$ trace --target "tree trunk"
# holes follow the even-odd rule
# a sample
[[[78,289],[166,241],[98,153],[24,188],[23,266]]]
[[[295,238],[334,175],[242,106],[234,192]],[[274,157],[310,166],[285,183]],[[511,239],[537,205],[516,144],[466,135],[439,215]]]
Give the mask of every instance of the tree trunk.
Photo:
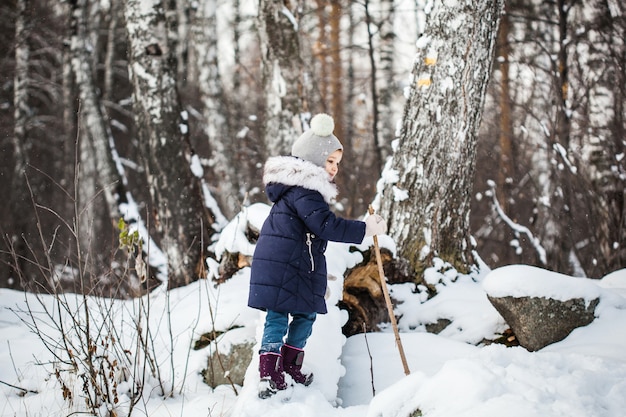
[[[78,104],[76,86],[72,68],[72,51],[67,47],[62,50],[62,82],[63,130],[64,134],[63,143],[63,148],[61,164],[61,177],[59,182],[64,186],[71,189],[74,182],[74,173],[77,160],[76,150],[77,130],[77,122]],[[75,30],[71,24],[74,6],[67,3],[63,3],[63,14],[68,16],[65,26],[63,43],[70,46]],[[62,205],[62,216],[65,218],[72,218],[74,209],[71,199],[65,199]]]
[[[304,123],[302,113],[305,109],[306,103],[302,96],[304,87],[302,81],[303,66],[300,54],[300,45],[298,35],[298,23],[292,11],[287,8],[283,1],[275,0],[260,0],[259,9],[259,31],[262,62],[262,75],[266,101],[265,125],[263,129],[263,139],[266,146],[266,150],[269,155],[286,155],[290,154],[292,144],[302,132]]]
[[[571,168],[573,162],[569,156],[571,149],[571,139],[570,135],[571,127],[571,108],[569,108],[568,98],[570,82],[569,78],[568,45],[568,15],[571,5],[566,4],[568,0],[557,0],[558,26],[559,33],[557,63],[555,70],[557,75],[558,97],[556,101],[558,104],[556,125],[557,129],[556,136],[552,145],[555,159],[558,164],[552,164],[554,177],[561,193],[561,201],[557,203],[551,215],[557,216],[559,228],[557,237],[560,246],[557,257],[556,270],[563,271],[573,274],[578,272],[572,263],[573,257],[577,257],[575,243],[581,240],[578,232],[572,233],[574,203],[573,198],[573,186],[578,181],[577,170]],[[554,190],[553,195],[558,195],[560,191]]]
[[[555,57],[550,60],[552,78],[542,81],[546,83],[543,87],[547,92],[547,116],[538,114],[541,124],[538,128],[544,142],[539,149],[531,149],[533,156],[533,177],[537,179],[541,191],[537,199],[537,221],[536,226],[538,237],[547,254],[547,267],[570,275],[574,272],[570,261],[574,255],[574,242],[577,238],[578,232],[574,227],[572,197],[572,185],[578,178],[569,155],[570,149],[570,119],[567,96],[569,87],[567,53],[567,12],[563,7],[563,0],[559,0],[556,4],[546,4],[547,10],[555,12],[557,25],[547,25],[552,29],[555,36],[553,40],[554,50],[547,49],[545,53]],[[537,65],[540,69],[544,62],[545,56],[539,56]]]
[[[516,177],[513,149],[513,140],[512,111],[509,81],[509,60],[510,48],[508,38],[509,31],[508,14],[505,12],[502,16],[499,30],[498,43],[498,52],[500,75],[500,94],[499,141],[500,149],[499,162],[499,167],[497,180],[498,198],[499,203],[505,213],[509,213],[508,204],[510,198],[513,181]]]
[[[186,76],[192,72],[189,69],[190,64],[189,59],[189,49],[193,47],[189,44],[190,38],[190,25],[189,16],[192,10],[198,6],[202,7],[204,1],[198,3],[188,0],[178,0],[170,3],[170,9],[167,13],[171,15],[172,24],[170,33],[171,41],[169,42],[173,49],[176,62],[176,69],[177,73],[176,78],[179,91],[188,86],[189,80],[196,79]]]
[[[580,70],[586,79],[594,81],[589,85],[584,85],[588,92],[575,87],[577,63],[576,55],[570,58],[574,70],[572,91],[588,100],[583,108],[574,112],[585,117],[584,124],[574,119],[573,126],[585,125],[586,129],[581,129],[590,156],[577,162],[580,169],[578,176],[589,179],[591,183],[575,187],[575,193],[584,197],[578,200],[585,203],[589,236],[585,239],[586,244],[576,246],[588,277],[600,277],[611,271],[623,268],[626,264],[626,230],[624,176],[626,166],[623,156],[626,150],[623,139],[625,135],[626,71],[626,18],[626,8],[623,3],[608,4],[601,0],[585,3],[585,9],[593,7],[594,13],[583,15],[587,18],[584,42],[588,42],[588,56]],[[575,13],[570,24],[570,29],[581,28]],[[580,106],[580,100],[569,98]],[[577,129],[573,129],[574,142]]]
[[[325,0],[316,0],[317,31],[318,35],[317,39],[314,44],[313,50],[314,56],[319,62],[319,69],[315,71],[317,75],[316,80],[322,106],[324,110],[328,104],[329,88],[329,48],[327,34],[327,20],[326,6],[328,2]]]
[[[341,56],[342,45],[341,44],[341,28],[342,6],[340,1],[335,1],[331,3],[330,24],[330,45],[331,69],[331,76],[330,89],[332,101],[330,106],[332,115],[335,121],[335,125],[334,134],[341,140],[345,137],[344,130],[344,125],[345,121],[344,116],[344,96],[342,88],[344,82],[343,67]]]
[[[617,168],[619,176],[613,171],[613,178],[609,181],[612,185],[607,204],[609,207],[611,232],[607,240],[607,234],[603,236],[611,253],[609,266],[606,270],[613,271],[626,267],[626,191],[623,185],[623,179],[626,172],[626,161],[620,157],[626,154],[626,146],[623,139],[626,135],[626,18],[626,7],[621,1],[614,5],[621,8],[610,12],[611,18],[614,22],[612,26],[614,32],[610,34],[612,39],[621,39],[621,41],[611,45],[614,66],[620,70],[615,72],[612,85],[618,86],[613,97],[613,117],[609,125],[612,131],[613,144],[610,148],[614,150],[613,156],[610,160]]]
[[[228,118],[229,113],[223,88],[218,62],[219,53],[218,49],[217,0],[206,0],[197,10],[196,18],[192,23],[195,54],[197,61],[199,77],[198,81],[200,97],[203,104],[203,128],[208,139],[211,153],[210,164],[212,172],[211,180],[212,192],[216,197],[223,213],[229,218],[233,218],[240,207],[239,188],[235,169],[237,165],[234,159],[234,139],[230,133]]]
[[[26,213],[31,213],[33,209],[28,191],[26,176],[26,169],[28,165],[28,154],[26,150],[27,136],[27,127],[29,110],[28,101],[28,70],[30,55],[27,27],[29,4],[29,0],[17,0],[17,18],[15,24],[15,69],[13,98],[14,102],[14,127],[11,139],[14,164],[13,168],[9,206],[11,210],[12,222],[12,229],[5,238],[10,240],[15,254],[16,268],[28,275],[26,259],[30,258],[24,239],[29,235],[29,231],[33,230],[30,218]],[[22,287],[27,284],[14,279],[9,287]]]
[[[233,22],[233,52],[234,68],[232,76],[233,94],[235,98],[240,96],[242,66],[241,41],[241,23],[242,17],[241,4],[240,0],[233,0],[233,11],[234,15]]]
[[[467,272],[474,262],[469,228],[470,198],[474,178],[476,137],[495,46],[502,1],[482,1],[448,4],[437,1],[428,16],[424,34],[418,41],[419,50],[412,72],[412,82],[403,118],[400,143],[383,175],[383,189],[380,198],[380,214],[389,221],[389,233],[398,244],[399,254],[407,259],[419,274],[436,256],[447,262],[461,272]]]
[[[395,121],[393,115],[393,100],[396,89],[394,68],[396,51],[395,46],[396,37],[394,33],[393,23],[395,18],[395,8],[393,0],[381,0],[380,41],[380,61],[381,81],[378,86],[379,93],[378,118],[378,140],[377,144],[381,157],[381,169],[386,160],[391,154],[391,143],[395,136]]]
[[[197,279],[204,269],[203,249],[202,244],[210,241],[212,220],[210,214],[203,206],[199,179],[193,176],[189,166],[190,148],[186,137],[187,127],[181,113],[175,79],[176,69],[171,66],[170,55],[174,53],[169,46],[164,11],[158,0],[149,1],[129,0],[125,4],[125,14],[130,46],[129,70],[133,87],[133,104],[139,140],[139,147],[144,159],[144,165],[148,181],[154,218],[151,223],[158,231],[160,238],[160,246],[168,261],[169,288],[181,286]]]
[[[368,44],[368,54],[370,65],[370,69],[371,73],[370,78],[370,84],[372,107],[372,133],[375,146],[376,164],[379,168],[383,166],[384,162],[384,159],[379,130],[379,94],[377,85],[378,71],[378,64],[375,57],[376,53],[373,37],[374,38],[375,27],[369,8],[370,4],[370,0],[365,0],[364,4],[365,14],[365,22],[367,30]]]
[[[117,35],[118,26],[120,18],[120,0],[110,0],[110,8],[108,16],[107,41],[104,63],[104,71],[103,94],[102,96],[104,101],[110,101],[112,96],[114,73],[115,46],[118,40]]]
[[[79,146],[79,158],[76,177],[77,203],[75,212],[79,255],[86,273],[97,273],[102,261],[101,256],[105,253],[110,253],[113,248],[107,246],[112,242],[97,237],[108,234],[103,231],[114,229],[121,215],[118,204],[119,191],[122,187],[121,179],[116,170],[110,147],[111,136],[104,118],[94,79],[94,70],[91,65],[92,55],[87,42],[91,35],[88,26],[88,12],[89,8],[87,0],[78,0],[73,6],[71,27],[76,31],[71,36],[70,48],[72,56],[71,63],[80,99],[79,128],[80,135]],[[104,198],[105,205],[98,204],[99,198]],[[87,275],[83,279],[88,280]]]

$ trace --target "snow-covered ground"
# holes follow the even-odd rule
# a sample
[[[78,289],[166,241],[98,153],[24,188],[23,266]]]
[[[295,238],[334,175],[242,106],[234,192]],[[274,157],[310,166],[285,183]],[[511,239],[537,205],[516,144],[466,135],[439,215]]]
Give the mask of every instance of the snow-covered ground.
[[[133,411],[133,415],[166,416],[404,417],[419,409],[427,417],[527,417],[588,416],[624,417],[626,408],[626,270],[617,271],[600,280],[567,277],[520,264],[491,271],[486,267],[472,278],[463,276],[453,282],[451,274],[428,270],[425,278],[437,287],[440,294],[428,301],[409,284],[389,286],[393,297],[401,302],[397,308],[402,341],[411,373],[405,376],[392,329],[346,338],[340,332],[348,314],[334,307],[341,294],[343,271],[361,261],[360,254],[349,252],[347,245],[330,243],[327,253],[329,273],[340,278],[330,282],[329,314],[319,317],[306,349],[305,366],[316,375],[311,387],[297,386],[266,401],[256,397],[258,359],[255,353],[243,386],[210,388],[202,382],[200,371],[205,368],[209,349],[194,350],[190,348],[201,333],[232,328],[219,338],[219,351],[227,351],[232,344],[247,341],[255,343],[261,332],[263,313],[246,307],[249,270],[245,268],[226,283],[216,287],[206,279],[169,292],[157,291],[141,300],[119,301],[87,298],[96,326],[100,310],[107,311],[121,336],[131,331],[140,305],[150,305],[149,323],[153,348],[163,381],[173,381],[174,395],[163,400],[153,379],[147,378],[145,394]],[[34,311],[44,334],[54,336],[56,331],[48,317],[55,314],[55,300],[0,288],[0,416],[66,416],[82,407],[80,379],[76,379],[73,405],[64,400],[56,377],[51,375],[53,355],[25,323],[32,319],[23,311]],[[567,338],[532,354],[521,347],[508,348],[500,345],[481,346],[482,339],[491,339],[508,327],[486,298],[486,290],[491,294],[531,295],[600,297],[594,322],[571,333]],[[235,249],[249,254],[254,248],[242,239],[246,220],[258,225],[268,212],[266,205],[258,204],[248,208],[224,230],[213,250]],[[446,318],[452,323],[438,335],[426,333],[423,324]],[[70,297],[62,305],[80,306],[84,299]],[[381,245],[396,250],[389,237],[381,236]],[[84,315],[71,319],[61,313],[68,325]],[[119,407],[122,412],[126,396],[120,396]],[[42,314],[45,305],[53,314]],[[131,344],[131,337],[119,341]],[[17,387],[32,391],[25,394]]]

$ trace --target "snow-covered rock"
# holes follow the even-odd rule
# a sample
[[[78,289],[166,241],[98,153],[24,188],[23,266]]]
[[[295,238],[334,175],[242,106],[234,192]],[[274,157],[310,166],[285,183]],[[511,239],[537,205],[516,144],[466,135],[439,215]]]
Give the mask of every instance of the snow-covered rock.
[[[534,267],[513,265],[497,269],[488,274],[483,283],[489,300],[510,326],[521,346],[531,351],[536,351],[546,346],[564,339],[576,328],[588,325],[594,320],[596,308],[599,302],[600,288],[589,279],[575,278]],[[522,275],[518,273],[521,267],[526,272]]]

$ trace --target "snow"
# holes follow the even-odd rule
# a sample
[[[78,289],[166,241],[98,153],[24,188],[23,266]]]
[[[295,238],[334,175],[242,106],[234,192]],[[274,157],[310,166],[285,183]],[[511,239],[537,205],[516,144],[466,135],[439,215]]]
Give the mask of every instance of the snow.
[[[203,178],[204,172],[199,156],[195,154],[191,156],[190,167],[191,170],[194,175],[195,176],[199,178]]]
[[[429,36],[425,35],[421,35],[416,42],[416,48],[419,49],[424,49],[430,44],[432,40]]]
[[[509,217],[505,213],[496,197],[496,183],[492,180],[488,180],[489,189],[488,194],[492,199],[493,204],[500,218],[514,231],[515,235],[519,237],[520,234],[526,235],[528,240],[532,245],[543,264],[547,264],[547,254],[545,249],[541,244],[539,239],[533,235],[530,229],[517,223]],[[522,249],[519,245],[519,241],[517,239],[510,242],[511,246],[517,247],[517,255],[521,254]],[[549,202],[544,202],[545,205],[549,205]]]
[[[419,409],[424,417],[493,417],[566,416],[623,417],[626,406],[626,270],[616,271],[599,280],[570,277],[526,265],[513,265],[489,271],[486,267],[467,276],[459,275],[442,261],[426,272],[426,281],[436,287],[438,294],[428,300],[425,291],[416,292],[413,284],[389,285],[390,294],[398,301],[396,311],[401,339],[411,373],[405,376],[391,326],[381,326],[381,331],[344,338],[340,330],[348,314],[335,306],[341,295],[344,271],[362,261],[362,255],[344,244],[330,243],[327,252],[329,275],[329,314],[319,316],[307,345],[304,367],[316,375],[311,387],[295,386],[265,401],[256,398],[258,355],[254,354],[243,386],[210,388],[203,382],[199,371],[205,368],[211,348],[191,349],[198,336],[213,329],[226,331],[216,342],[220,352],[228,352],[232,344],[248,342],[256,345],[262,332],[263,313],[246,307],[249,269],[245,267],[224,284],[216,285],[210,280],[201,280],[169,292],[158,290],[138,300],[113,300],[67,295],[65,305],[73,307],[74,319],[82,322],[84,311],[77,307],[86,302],[96,322],[108,316],[120,333],[120,343],[133,343],[134,314],[140,305],[150,305],[150,316],[143,318],[153,337],[153,354],[173,395],[163,399],[154,378],[147,378],[144,394],[133,410],[133,415],[168,416],[251,416],[406,417]],[[58,381],[52,373],[53,355],[29,328],[28,310],[35,311],[39,326],[53,338],[56,327],[43,312],[44,305],[54,313],[55,299],[0,288],[0,416],[70,415],[83,407],[80,378],[76,377],[74,404],[64,401]],[[579,298],[600,298],[593,323],[574,330],[567,338],[535,352],[497,344],[485,345],[481,341],[494,338],[508,327],[487,299],[487,295],[546,296],[558,299]],[[225,227],[213,249],[252,253],[253,247],[242,235],[246,221],[259,228],[268,211],[268,206],[259,203],[249,206]],[[425,332],[425,325],[444,318],[451,323],[437,335]],[[387,236],[379,236],[380,244],[395,253],[395,243]],[[128,397],[120,394],[120,416],[128,405]],[[66,325],[73,323],[70,314],[62,314]],[[373,242],[369,237],[359,248],[364,249]]]
[[[286,6],[285,6],[281,9],[281,13],[286,16],[293,26],[294,33],[295,32],[297,32],[298,28],[298,23],[296,18]]]
[[[595,280],[583,278],[572,279],[572,277],[535,267],[516,265],[512,265],[499,268],[491,273],[488,279],[484,280],[483,287],[489,295],[496,297],[512,296],[517,297],[546,297],[561,301],[565,301],[576,298],[581,298],[588,302],[598,298],[600,294],[600,289]]]
[[[246,208],[245,208],[222,230],[220,239],[216,244],[213,250],[217,258],[221,258],[222,254],[227,250],[232,253],[238,252],[244,255],[252,256],[254,251],[254,245],[244,239],[238,238],[245,232],[248,222],[260,231],[264,219],[269,213],[269,207],[263,203],[258,203]]]
[[[394,200],[395,202],[399,202],[407,200],[409,198],[409,194],[407,190],[405,190],[401,189],[394,185],[392,188],[393,192]]]

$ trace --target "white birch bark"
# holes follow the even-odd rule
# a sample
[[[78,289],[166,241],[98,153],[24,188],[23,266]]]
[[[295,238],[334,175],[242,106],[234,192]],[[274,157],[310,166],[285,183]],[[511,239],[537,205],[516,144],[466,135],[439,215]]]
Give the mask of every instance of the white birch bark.
[[[193,45],[197,62],[198,81],[200,96],[203,106],[204,123],[202,127],[208,139],[211,152],[210,167],[213,173],[212,194],[216,196],[222,211],[228,218],[232,218],[238,211],[240,202],[238,190],[238,183],[235,169],[237,165],[233,159],[234,149],[237,145],[234,138],[230,136],[228,125],[228,109],[226,105],[219,66],[217,11],[217,0],[208,0],[200,4],[195,18],[192,24],[192,29],[194,41]]]
[[[302,114],[304,107],[304,101],[300,94],[304,89],[302,81],[303,66],[300,54],[300,47],[298,35],[298,23],[292,10],[288,9],[283,1],[275,0],[259,0],[259,30],[262,64],[262,73],[264,90],[266,98],[266,110],[263,137],[268,155],[289,155],[294,140],[302,133],[306,121]]]
[[[379,185],[380,212],[389,222],[389,233],[398,244],[400,254],[409,260],[418,273],[435,257],[439,257],[461,271],[467,271],[474,262],[469,227],[470,201],[475,165],[476,138],[487,82],[489,78],[498,25],[503,2],[483,0],[448,3],[436,1],[428,15],[424,34],[418,41],[419,51],[414,64],[408,102],[405,109],[399,143]]]
[[[395,8],[393,0],[380,0],[381,16],[380,32],[379,36],[380,40],[380,68],[382,76],[378,84],[379,92],[379,108],[378,144],[382,165],[391,154],[391,143],[395,137],[395,121],[393,107],[394,92],[397,90],[394,67],[395,61],[395,44],[396,38],[394,31],[393,23],[395,18]]]
[[[27,153],[25,148],[27,133],[26,133],[28,118],[28,68],[30,57],[30,52],[26,30],[26,15],[29,5],[29,0],[17,0],[17,18],[15,26],[16,33],[14,91],[14,130],[11,139],[13,147],[13,154],[15,163],[13,173],[12,195],[14,196],[14,200],[11,205],[19,211],[24,208],[23,204],[26,203],[28,196],[26,192],[25,172],[27,164]]]
[[[592,252],[591,262],[584,262],[590,277],[600,277],[611,271],[623,268],[626,264],[626,190],[624,186],[626,175],[626,145],[623,139],[626,133],[626,6],[623,2],[594,0],[582,3],[574,12],[572,27],[579,29],[581,20],[589,28],[586,32],[588,40],[575,48],[576,55],[581,55],[576,67],[584,74],[586,80],[594,80],[588,86],[572,87],[579,95],[587,98],[588,102],[577,100],[582,109],[576,113],[587,119],[588,128],[581,132],[583,146],[581,160],[590,162],[580,164],[582,172],[594,187],[597,196],[584,197],[589,201],[592,224],[588,229],[590,243],[584,247],[585,252]]]
[[[102,265],[104,253],[109,253],[112,248],[105,247],[106,242],[99,238],[104,230],[116,227],[121,214],[118,200],[123,186],[112,157],[110,145],[112,139],[104,118],[99,97],[97,93],[94,77],[92,41],[97,37],[89,26],[89,14],[98,14],[86,0],[78,0],[72,7],[72,17],[71,26],[73,30],[70,41],[71,65],[80,100],[78,117],[79,147],[76,175],[76,205],[74,210],[79,260],[86,274],[95,274]],[[82,284],[90,285],[88,275],[82,275]],[[99,204],[100,198],[104,199],[105,205]]]
[[[11,246],[16,253],[16,267],[26,275],[30,269],[29,263],[24,260],[30,257],[26,247],[25,236],[29,235],[29,230],[33,230],[30,219],[26,214],[33,209],[28,191],[26,172],[28,164],[27,139],[27,129],[29,109],[28,104],[28,69],[30,57],[30,50],[26,28],[29,0],[17,0],[17,18],[15,24],[15,68],[13,97],[14,105],[14,128],[10,140],[12,146],[14,163],[11,182],[9,202],[12,223],[5,238],[9,240]],[[18,282],[19,280],[13,279],[9,287],[28,284]],[[6,277],[14,275],[10,272]]]
[[[115,50],[115,46],[118,41],[117,34],[121,16],[120,9],[121,9],[120,2],[122,0],[109,0],[110,4],[109,12],[107,16],[108,20],[107,37],[107,44],[105,53],[104,66],[103,99],[106,101],[110,101],[113,88]]]
[[[125,14],[130,46],[129,57],[129,70],[133,87],[133,103],[141,151],[149,184],[154,218],[151,225],[156,227],[160,235],[160,247],[167,258],[170,288],[184,285],[198,278],[204,272],[203,248],[200,244],[210,242],[212,215],[203,205],[199,179],[192,174],[189,163],[190,151],[186,138],[187,130],[185,119],[181,114],[175,78],[176,68],[172,68],[168,57],[172,52],[167,41],[169,28],[166,24],[164,13],[159,0],[148,1],[128,0],[125,4]]]
[[[92,37],[88,31],[87,22],[87,2],[83,0],[78,0],[73,11],[73,19],[76,30],[71,39],[70,49],[72,53],[72,67],[78,89],[80,101],[80,109],[81,156],[80,165],[81,169],[80,186],[81,194],[79,200],[84,203],[84,208],[93,203],[94,196],[101,190],[106,202],[106,211],[112,223],[116,225],[120,215],[116,195],[116,188],[120,182],[120,178],[115,169],[109,145],[110,135],[102,113],[93,75],[91,45],[87,44]],[[86,225],[98,219],[92,218],[87,218]]]

